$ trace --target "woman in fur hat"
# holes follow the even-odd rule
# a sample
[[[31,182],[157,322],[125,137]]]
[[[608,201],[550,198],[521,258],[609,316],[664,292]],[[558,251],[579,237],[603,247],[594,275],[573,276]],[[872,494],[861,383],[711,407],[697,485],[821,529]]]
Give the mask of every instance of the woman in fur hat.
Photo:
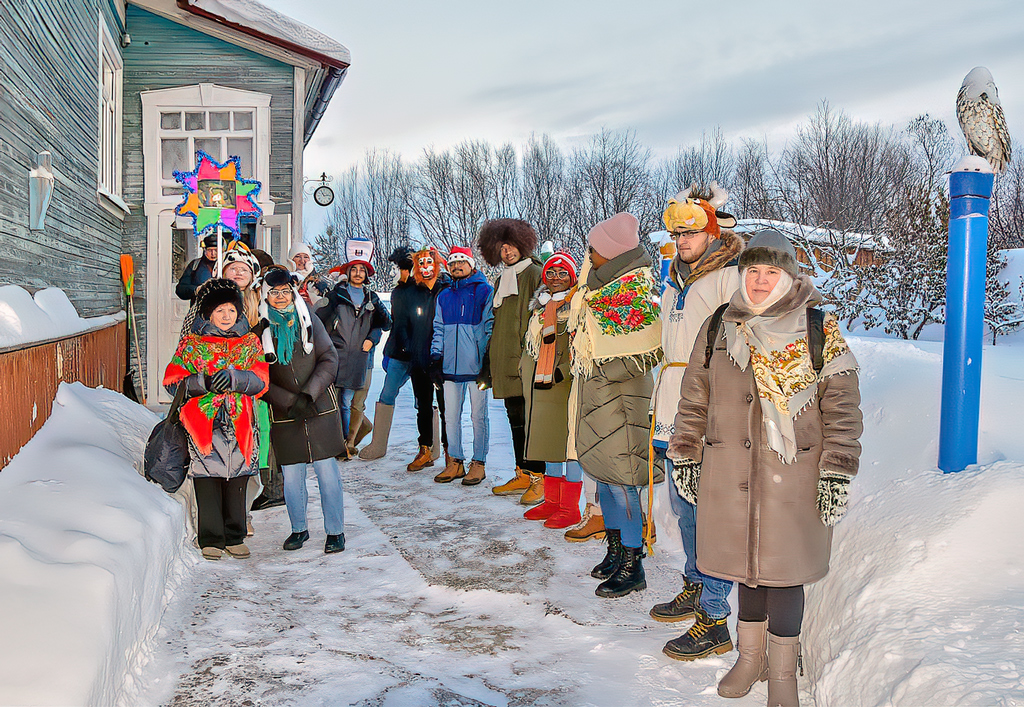
[[[697,565],[702,573],[739,582],[738,661],[719,683],[719,694],[730,698],[745,695],[756,681],[768,679],[768,705],[789,707],[798,704],[796,674],[805,585],[819,580],[828,572],[832,527],[844,514],[849,483],[858,470],[862,422],[856,360],[841,335],[835,318],[812,309],[822,300],[809,277],[799,273],[792,244],[778,231],[766,230],[754,235],[739,259],[742,286],[726,306],[707,319],[698,335],[682,383],[682,392],[667,455],[674,461],[673,480],[682,495],[697,506]]]
[[[249,551],[244,542],[246,535],[246,489],[249,478],[258,474],[259,436],[253,402],[267,390],[268,370],[259,338],[249,331],[249,324],[242,315],[242,294],[230,281],[210,280],[191,332],[183,338],[166,370],[163,383],[172,394],[185,384],[187,400],[180,409],[180,419],[189,436],[191,456],[189,475],[193,482],[198,512],[198,542],[204,557],[211,560],[221,559],[224,551],[235,557],[249,557]]]
[[[500,264],[505,267],[494,284],[493,308],[494,324],[489,353],[489,369],[494,399],[503,400],[511,430],[516,467],[514,476],[508,483],[493,487],[492,492],[498,495],[517,495],[522,505],[535,505],[543,500],[544,463],[535,461],[528,461],[524,455],[526,435],[525,400],[519,366],[523,350],[523,341],[531,315],[529,303],[541,280],[540,261],[532,255],[537,243],[536,232],[527,222],[517,219],[504,218],[485,221],[478,234],[478,247],[485,261],[494,268]]]
[[[298,550],[309,537],[306,513],[308,498],[306,484],[307,465],[311,463],[318,480],[326,534],[325,553],[341,552],[345,548],[343,492],[339,466],[335,458],[345,450],[341,417],[334,386],[338,360],[334,345],[319,318],[310,316],[298,289],[299,280],[282,266],[271,266],[264,275],[261,289],[263,300],[260,308],[268,324],[262,336],[270,365],[270,385],[265,398],[271,407],[272,419],[270,438],[284,477],[284,494],[292,531],[282,547],[286,550]]]

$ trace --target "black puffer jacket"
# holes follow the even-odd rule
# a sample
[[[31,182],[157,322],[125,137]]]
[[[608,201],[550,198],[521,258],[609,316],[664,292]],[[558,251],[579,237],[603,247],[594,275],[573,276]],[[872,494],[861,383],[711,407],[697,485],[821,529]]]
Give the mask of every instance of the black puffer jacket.
[[[411,279],[393,290],[392,297],[393,326],[383,355],[396,360],[407,361],[415,368],[427,368],[430,363],[430,350],[433,333],[433,324],[437,295],[450,285],[451,279],[446,273],[435,281],[432,289]]]
[[[338,354],[332,341],[320,320],[314,317],[312,321],[313,351],[307,354],[303,349],[301,337],[296,339],[291,359],[287,365],[276,363],[269,366],[270,386],[263,398],[271,407],[271,442],[278,461],[282,465],[312,462],[340,455],[345,450],[341,418],[333,385],[338,367]],[[308,394],[315,402],[315,414],[312,410],[305,419],[295,419],[287,413],[300,394]]]
[[[364,299],[360,307],[356,308],[345,284],[341,283],[330,292],[315,312],[323,323],[338,352],[338,363],[335,383],[338,387],[348,389],[360,389],[365,383],[369,353],[362,350],[363,341],[370,340],[375,346],[380,340],[383,332],[392,329],[391,314],[375,292],[364,288]]]

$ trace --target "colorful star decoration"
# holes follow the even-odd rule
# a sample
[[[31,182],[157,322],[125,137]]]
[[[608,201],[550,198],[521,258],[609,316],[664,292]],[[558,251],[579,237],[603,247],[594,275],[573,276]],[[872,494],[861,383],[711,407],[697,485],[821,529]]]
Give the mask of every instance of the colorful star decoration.
[[[192,218],[194,233],[197,238],[213,232],[220,226],[229,231],[236,240],[240,237],[239,224],[245,220],[254,221],[263,214],[256,201],[262,185],[258,180],[244,179],[239,176],[241,169],[239,156],[231,156],[225,163],[219,163],[203,151],[197,150],[196,168],[189,172],[175,170],[172,175],[184,188],[184,201],[175,208],[176,214]]]

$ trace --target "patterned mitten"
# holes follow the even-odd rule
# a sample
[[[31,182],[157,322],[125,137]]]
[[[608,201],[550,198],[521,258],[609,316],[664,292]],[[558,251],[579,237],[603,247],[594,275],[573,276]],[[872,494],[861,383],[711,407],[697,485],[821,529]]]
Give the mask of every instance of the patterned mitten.
[[[696,505],[701,469],[701,463],[689,458],[673,462],[672,479],[675,486],[681,497],[691,504]]]
[[[821,521],[826,527],[832,527],[845,515],[847,508],[849,483],[852,477],[841,473],[832,471],[820,470],[817,491],[817,507]]]

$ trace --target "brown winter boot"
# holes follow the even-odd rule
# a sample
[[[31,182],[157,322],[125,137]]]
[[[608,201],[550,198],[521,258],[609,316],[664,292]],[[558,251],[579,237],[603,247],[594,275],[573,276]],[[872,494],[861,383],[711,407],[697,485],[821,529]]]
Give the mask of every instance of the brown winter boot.
[[[526,506],[534,506],[544,501],[544,474],[534,474],[527,472],[530,478],[530,485],[520,498],[519,503]]]
[[[564,535],[565,540],[569,542],[584,542],[592,539],[599,540],[603,540],[605,536],[605,529],[603,521],[603,515],[595,512],[595,505],[587,503],[583,516],[580,522],[568,530]]]
[[[768,633],[768,647],[767,651],[768,667],[768,707],[799,707],[799,702],[796,672],[800,655],[800,648],[799,637],[781,637]]]
[[[429,467],[435,465],[431,453],[431,448],[428,446],[420,445],[418,453],[414,459],[407,467],[407,471],[412,472],[418,471],[426,467]]]
[[[388,405],[378,402],[375,408],[375,416],[376,426],[373,430],[373,435],[370,443],[359,452],[360,459],[373,460],[384,457],[387,452],[389,438],[395,406]]]
[[[449,483],[456,479],[461,478],[466,476],[466,472],[462,460],[453,460],[451,464],[446,467],[443,471],[434,477],[434,481],[440,483]]]
[[[373,424],[364,416],[355,436],[353,446],[356,446],[361,443],[363,439],[373,431]]]
[[[486,476],[485,471],[485,466],[484,462],[474,460],[471,461],[467,475],[463,479],[461,484],[465,486],[475,486],[482,482]]]
[[[718,695],[727,698],[738,698],[746,695],[755,682],[768,680],[767,633],[767,621],[759,622],[741,621],[737,622],[737,648],[739,656],[735,664],[718,684]]]
[[[492,488],[492,493],[499,496],[510,495],[521,495],[530,487],[530,475],[517,466],[515,469],[515,475],[510,481]]]

